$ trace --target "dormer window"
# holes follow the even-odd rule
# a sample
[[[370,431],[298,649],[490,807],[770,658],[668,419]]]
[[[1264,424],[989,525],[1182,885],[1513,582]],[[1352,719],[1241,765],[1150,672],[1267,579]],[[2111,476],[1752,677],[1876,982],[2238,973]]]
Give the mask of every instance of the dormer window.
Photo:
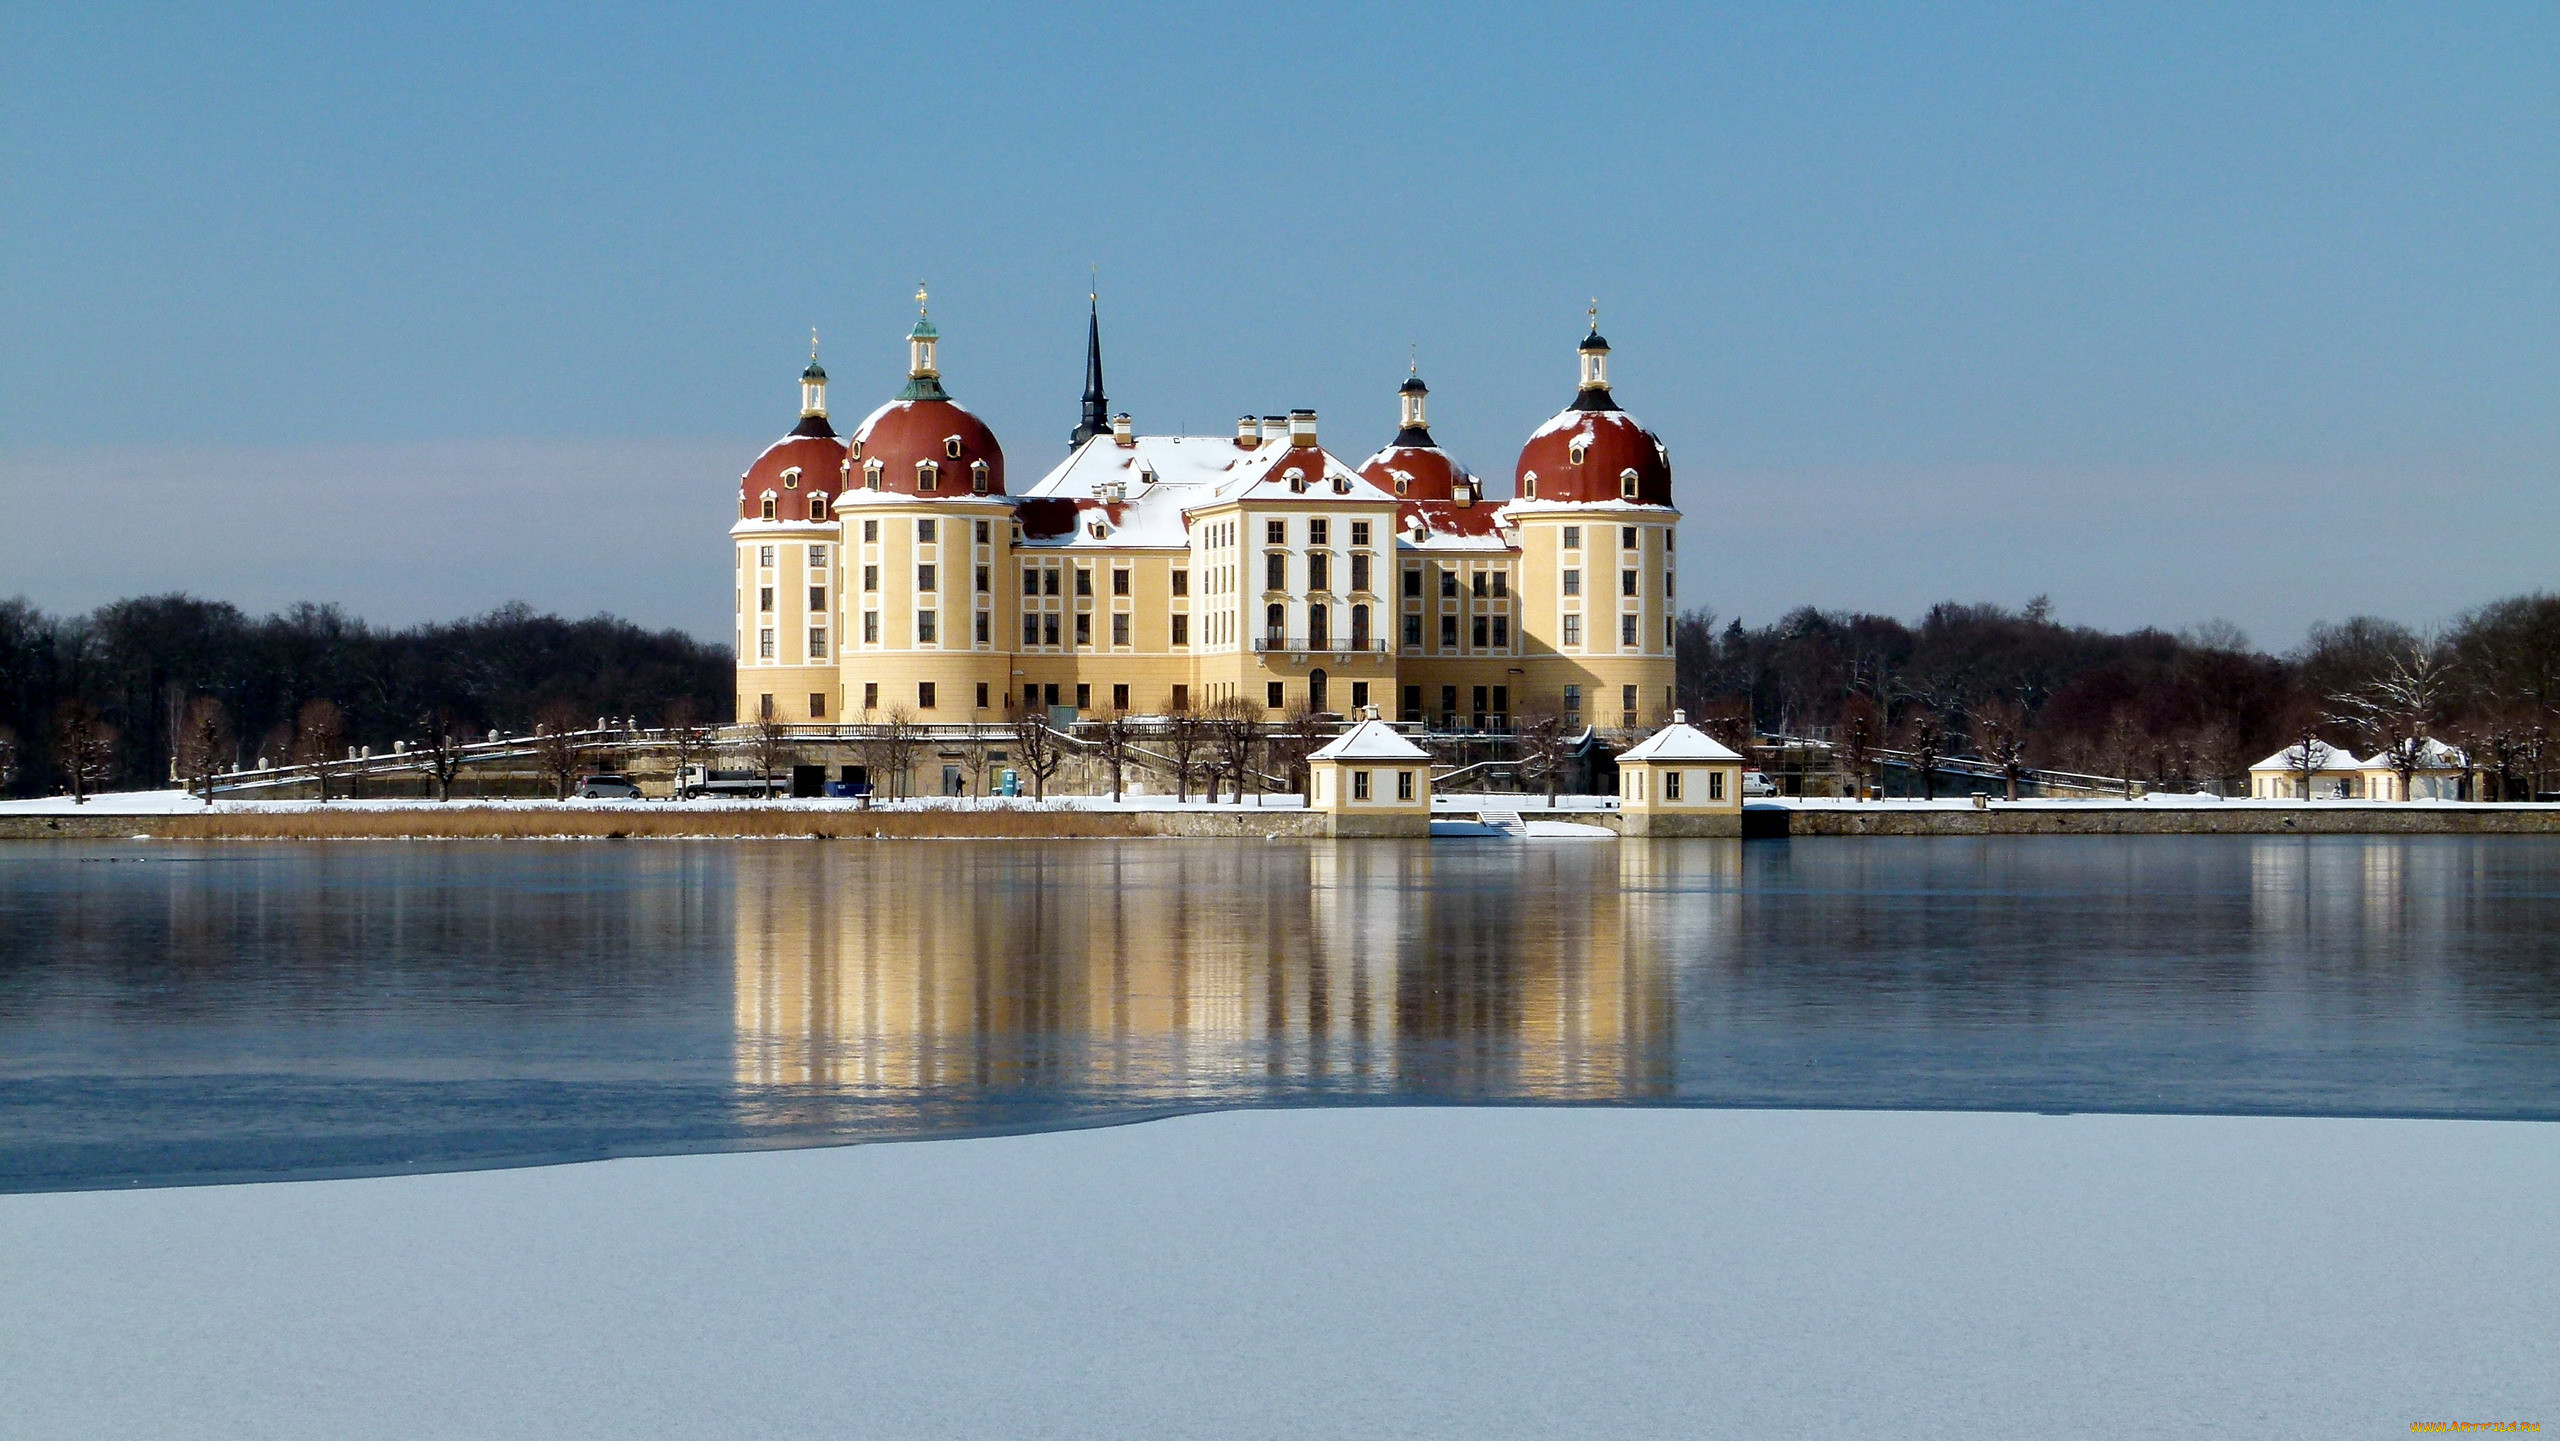
[[[1620,481],[1622,498],[1631,500],[1637,498],[1639,477],[1635,469],[1629,468],[1622,471]]]
[[[810,519],[814,521],[824,521],[828,519],[829,504],[827,496],[823,493],[813,493],[809,502]]]
[[[1522,493],[1524,499],[1535,499],[1537,495],[1537,474],[1533,471],[1524,473],[1522,480]]]
[[[795,467],[784,471],[781,478],[785,490],[794,490],[798,488],[801,475],[800,469]]]
[[[866,462],[864,469],[866,489],[878,490],[881,486],[884,467],[880,461],[875,458]]]
[[[761,498],[760,519],[771,522],[777,518],[777,500],[774,492],[766,491]]]
[[[971,462],[970,471],[973,493],[983,495],[990,493],[991,485],[991,474],[989,466],[982,460]]]
[[[1409,485],[1408,479],[1400,475],[1395,479],[1394,493],[1400,497],[1407,494]]]
[[[962,438],[956,434],[944,438],[944,448],[946,457],[953,459],[959,459],[962,453]]]
[[[849,487],[852,467],[851,459],[846,459],[840,462],[840,487]]]
[[[864,440],[856,437],[850,448],[850,458],[857,461],[863,457]]]
[[[1586,434],[1575,438],[1569,445],[1569,462],[1578,465],[1585,463],[1591,441]]]
[[[1337,476],[1333,481],[1333,489],[1336,494],[1346,495],[1351,492],[1351,484],[1348,478]]]
[[[1453,500],[1455,505],[1462,507],[1470,507],[1473,502],[1473,495],[1471,487],[1462,483],[1453,487]]]
[[[1284,479],[1291,493],[1296,494],[1304,494],[1307,487],[1306,477],[1302,469],[1292,467],[1284,473]]]
[[[931,493],[938,489],[939,464],[931,461],[920,461],[916,467],[916,488],[919,493]]]

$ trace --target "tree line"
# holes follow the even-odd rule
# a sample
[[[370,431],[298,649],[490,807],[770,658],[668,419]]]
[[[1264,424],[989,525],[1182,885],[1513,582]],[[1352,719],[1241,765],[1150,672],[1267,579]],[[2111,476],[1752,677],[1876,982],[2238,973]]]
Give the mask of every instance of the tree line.
[[[1678,618],[1677,691],[1693,716],[1726,735],[1812,735],[1852,754],[1893,746],[1920,763],[1957,754],[1984,757],[2014,771],[2029,766],[2138,780],[2167,789],[2238,789],[2253,761],[2306,741],[2384,758],[2395,769],[2420,763],[2425,740],[2460,746],[2506,796],[2547,792],[2560,765],[2560,595],[2536,593],[2485,604],[2432,634],[2372,616],[2316,625],[2294,652],[2268,655],[2230,625],[2116,633],[2058,623],[2041,597],[2018,611],[1995,605],[1938,604],[1914,624],[1885,615],[1800,608],[1759,629],[1694,609]]]
[[[350,748],[388,749],[394,741],[448,748],[496,729],[518,734],[629,715],[651,725],[728,715],[733,662],[728,649],[673,630],[651,631],[609,615],[572,620],[511,604],[470,619],[397,628],[372,626],[332,606],[302,604],[277,614],[251,617],[233,605],[176,594],[118,600],[83,615],[51,616],[22,598],[0,601],[0,795],[165,786],[174,762],[182,773],[341,755]]]

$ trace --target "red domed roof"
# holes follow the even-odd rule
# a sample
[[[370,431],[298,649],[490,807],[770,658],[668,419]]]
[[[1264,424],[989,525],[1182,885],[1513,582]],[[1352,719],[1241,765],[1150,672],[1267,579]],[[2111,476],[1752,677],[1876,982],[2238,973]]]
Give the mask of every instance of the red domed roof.
[[[1004,457],[990,427],[952,400],[936,398],[893,400],[869,415],[854,432],[849,458],[853,469],[849,489],[869,488],[873,466],[878,465],[879,490],[907,495],[962,496],[978,493],[974,472],[979,463],[986,467],[984,494],[1004,494]],[[934,466],[932,490],[919,491],[925,464]]]
[[[1399,530],[1410,529],[1410,522],[1420,516],[1427,531],[1484,534],[1492,530],[1494,504],[1485,498],[1481,480],[1438,446],[1392,443],[1358,466],[1359,475],[1397,497]],[[1471,505],[1456,505],[1456,490],[1462,482],[1471,489]]]
[[[739,511],[741,519],[762,519],[762,500],[768,492],[775,500],[774,520],[805,522],[811,521],[810,503],[813,496],[833,497],[844,487],[843,464],[848,447],[830,431],[822,416],[804,419],[800,427],[768,448],[741,478]]]
[[[1657,437],[1630,415],[1613,407],[1585,409],[1577,405],[1558,414],[1535,432],[1522,449],[1515,473],[1516,493],[1522,501],[1576,503],[1627,501],[1649,505],[1672,506],[1671,470],[1666,451]],[[1632,470],[1635,482],[1633,496],[1627,495],[1623,478]]]

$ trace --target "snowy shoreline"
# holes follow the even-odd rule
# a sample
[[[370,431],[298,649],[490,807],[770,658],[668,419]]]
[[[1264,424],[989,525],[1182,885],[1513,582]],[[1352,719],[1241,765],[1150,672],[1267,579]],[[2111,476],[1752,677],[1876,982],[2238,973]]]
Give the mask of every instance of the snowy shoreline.
[[[2560,1320],[2547,1302],[2560,1291],[2560,1126],[2540,1123],[1918,1113],[1429,1108],[1216,1113],[1118,1128],[992,1139],[620,1161],[403,1178],[0,1197],[0,1377],[20,1436],[1086,1436],[2136,1435],[2235,1429],[2272,1437],[2405,1434],[2413,1420],[2560,1417]]]

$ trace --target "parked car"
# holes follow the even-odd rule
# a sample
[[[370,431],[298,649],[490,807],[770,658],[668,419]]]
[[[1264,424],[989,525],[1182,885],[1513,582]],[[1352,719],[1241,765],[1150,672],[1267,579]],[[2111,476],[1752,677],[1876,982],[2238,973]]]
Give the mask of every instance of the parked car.
[[[639,799],[643,795],[637,784],[628,776],[616,774],[597,774],[583,777],[576,786],[574,796],[580,799]]]
[[[1745,770],[1741,783],[1741,793],[1744,798],[1777,796],[1780,789],[1760,770]]]

